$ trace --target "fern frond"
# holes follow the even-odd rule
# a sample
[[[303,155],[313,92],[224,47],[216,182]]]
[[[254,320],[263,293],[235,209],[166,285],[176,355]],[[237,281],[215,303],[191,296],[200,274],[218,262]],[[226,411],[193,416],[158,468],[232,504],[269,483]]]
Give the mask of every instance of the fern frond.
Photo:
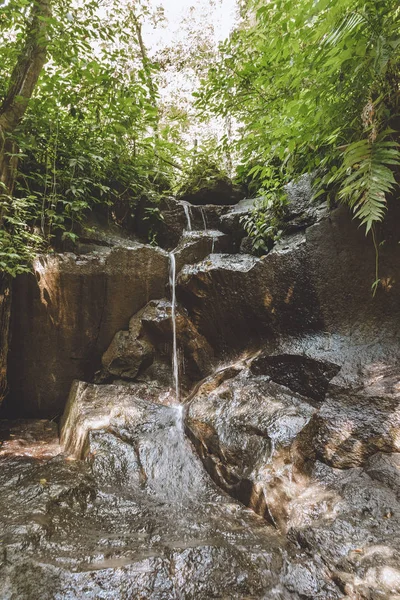
[[[382,220],[386,210],[387,194],[393,191],[397,183],[390,167],[400,165],[400,153],[399,144],[386,138],[388,131],[384,131],[374,142],[369,138],[363,139],[349,145],[344,153],[342,165],[335,178],[341,181],[341,187],[338,195],[340,200],[346,203],[352,208],[356,218],[360,219],[362,225],[366,227],[367,234],[374,223]]]

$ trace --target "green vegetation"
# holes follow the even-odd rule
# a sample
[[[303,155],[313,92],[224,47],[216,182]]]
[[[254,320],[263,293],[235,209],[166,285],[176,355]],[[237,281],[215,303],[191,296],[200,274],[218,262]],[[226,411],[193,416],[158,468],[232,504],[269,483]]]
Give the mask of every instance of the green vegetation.
[[[143,194],[151,197],[169,189],[173,168],[163,157],[170,155],[170,144],[158,126],[158,111],[155,105],[156,87],[152,79],[156,69],[143,52],[143,40],[138,40],[138,20],[131,7],[113,1],[105,5],[97,0],[81,3],[77,9],[71,2],[54,2],[50,4],[42,1],[10,0],[1,10],[0,16],[3,38],[0,54],[0,95],[5,99],[0,109],[1,156],[0,237],[0,268],[14,275],[29,268],[29,261],[37,250],[65,238],[75,239],[74,223],[83,219],[96,204],[104,204],[116,222],[122,221]],[[40,47],[41,61],[36,67],[36,80],[23,98],[19,89],[13,94],[13,78],[20,78],[23,72],[20,67],[21,57],[27,55],[32,68],[32,57]],[[4,117],[14,112],[16,106],[20,114],[9,127],[2,127]],[[43,26],[40,32],[32,24],[36,17]]]
[[[201,190],[211,189],[220,182],[229,182],[230,180],[226,171],[221,165],[223,162],[221,150],[213,144],[205,144],[199,150],[195,149],[193,153],[187,157],[185,166],[176,191],[179,196],[185,196],[196,193]]]
[[[316,196],[324,194],[348,204],[367,231],[384,218],[388,198],[396,186],[396,172],[400,163],[399,137],[400,123],[400,7],[396,0],[277,0],[267,3],[263,0],[251,0],[247,4],[241,25],[221,47],[220,56],[211,69],[198,96],[197,105],[204,114],[213,109],[219,116],[233,115],[241,125],[234,147],[241,160],[239,172],[242,179],[250,182],[255,195],[270,190],[282,189],[283,184],[305,172],[315,173]],[[259,245],[260,212],[247,229]],[[267,229],[270,209],[268,203],[264,221]]]
[[[231,170],[232,160],[237,163],[237,182],[245,184],[252,195],[265,198],[244,222],[257,252],[267,251],[280,234],[279,218],[283,184],[305,172],[314,173],[315,193],[348,204],[368,232],[384,217],[388,200],[397,185],[400,160],[399,136],[400,124],[400,9],[397,0],[274,0],[248,0],[238,27],[217,53],[204,35],[187,60],[182,52],[166,53],[157,65],[148,57],[140,21],[149,9],[145,2],[121,3],[114,0],[91,0],[79,3],[44,0],[0,0],[0,270],[14,275],[27,269],[34,253],[66,239],[76,240],[76,225],[98,204],[116,224],[125,225],[141,197],[152,201],[146,218],[163,218],[157,212],[157,201],[163,193],[187,194],[226,178],[223,163]],[[198,151],[186,150],[183,134],[194,114],[173,101],[161,106],[158,90],[159,72],[174,60],[187,64],[205,77],[196,95],[197,110],[207,119],[213,114],[226,124],[219,148],[212,144]],[[200,64],[192,66],[196,55]]]

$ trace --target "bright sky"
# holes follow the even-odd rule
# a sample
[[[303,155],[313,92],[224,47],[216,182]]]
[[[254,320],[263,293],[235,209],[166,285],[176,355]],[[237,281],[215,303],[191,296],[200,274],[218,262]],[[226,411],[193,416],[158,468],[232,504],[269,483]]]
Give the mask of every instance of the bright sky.
[[[196,32],[200,37],[205,35],[216,49],[219,42],[227,38],[237,22],[238,0],[149,0],[150,10],[156,10],[159,6],[164,10],[165,20],[155,27],[146,19],[142,28],[144,40],[149,52],[152,56],[166,48],[182,47],[188,52],[196,37]],[[192,113],[193,93],[197,88],[199,81],[193,69],[187,68],[182,70],[172,67],[163,73],[164,78],[159,90],[162,101],[168,104],[173,102]],[[223,124],[217,119],[212,119],[206,128],[194,119],[185,136],[187,140],[188,145],[192,145],[195,139],[199,142],[211,135],[219,138],[223,133]]]
[[[237,0],[150,0],[149,4],[152,9],[162,6],[166,18],[166,22],[163,27],[159,27],[155,29],[148,23],[144,26],[143,31],[147,44],[151,50],[169,45],[174,41],[182,37],[181,23],[186,17],[191,19],[193,28],[201,30],[207,25],[213,25],[215,42],[221,41],[228,36],[234,25],[237,6]]]

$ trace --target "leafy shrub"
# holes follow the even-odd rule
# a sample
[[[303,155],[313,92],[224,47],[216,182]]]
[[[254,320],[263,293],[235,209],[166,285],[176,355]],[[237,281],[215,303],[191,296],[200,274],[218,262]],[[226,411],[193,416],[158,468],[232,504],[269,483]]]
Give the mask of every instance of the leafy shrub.
[[[255,208],[248,214],[241,218],[241,222],[244,226],[247,233],[250,238],[254,252],[258,255],[264,254],[269,251],[281,236],[283,231],[282,224],[282,219],[284,215],[284,208],[286,201],[286,195],[281,191],[268,192],[256,202]]]

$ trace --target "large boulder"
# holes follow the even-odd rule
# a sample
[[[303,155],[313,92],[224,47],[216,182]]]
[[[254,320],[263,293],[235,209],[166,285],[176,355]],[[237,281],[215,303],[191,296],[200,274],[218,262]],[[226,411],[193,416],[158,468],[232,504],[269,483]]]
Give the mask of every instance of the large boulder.
[[[200,385],[188,402],[186,421],[187,430],[197,449],[208,471],[222,488],[261,515],[284,529],[287,516],[288,503],[292,496],[294,451],[298,452],[298,441],[318,413],[316,406],[323,404],[329,381],[338,372],[334,365],[300,357],[290,357],[293,365],[306,364],[309,379],[305,378],[300,368],[289,375],[287,371],[288,360],[287,355],[275,356],[271,376],[266,374],[265,360],[259,356],[236,363],[226,371],[223,380],[218,374]],[[306,451],[308,460],[311,451],[308,447]],[[306,391],[311,391],[311,397],[305,395]]]
[[[299,446],[303,454],[323,462],[333,467],[344,469],[354,467],[363,466],[369,457],[378,452],[400,452],[400,394],[397,393],[394,397],[372,396],[363,390],[356,393],[346,390],[341,390],[334,393],[330,393],[318,412],[313,417],[298,441]]]
[[[169,256],[163,250],[140,244],[134,243],[129,247],[104,248],[100,251],[78,256],[71,253],[50,255],[37,258],[33,264],[34,273],[17,277],[14,283],[14,300],[12,314],[12,341],[9,359],[9,374],[11,393],[7,402],[8,411],[17,415],[54,417],[62,413],[72,380],[76,378],[90,379],[100,366],[101,357],[118,331],[127,327],[130,318],[152,298],[160,298],[164,296],[169,274]]]
[[[241,187],[234,184],[232,182],[229,178],[223,178],[221,177],[199,186],[198,190],[188,191],[180,195],[180,199],[195,205],[203,205],[207,204],[220,205],[234,205],[244,197],[244,191]]]
[[[346,338],[348,346],[364,348],[374,344],[377,353],[386,354],[391,345],[395,355],[397,322],[400,318],[399,286],[400,276],[400,246],[394,229],[395,215],[383,232],[387,242],[380,248],[380,284],[374,297],[371,291],[371,285],[375,279],[375,252],[373,244],[350,218],[348,211],[343,207],[326,216],[322,210],[316,223],[305,229],[282,238],[268,254],[260,259],[246,255],[224,255],[209,257],[197,265],[184,268],[178,280],[180,299],[186,306],[199,329],[217,350],[243,349],[255,340],[267,343],[274,336],[305,335],[313,331],[334,338],[336,334]]]
[[[131,318],[128,331],[121,331],[116,334],[112,342],[102,358],[102,373],[99,380],[106,380],[119,378],[131,380],[139,379],[143,381],[155,381],[168,388],[172,383],[172,347],[173,335],[172,306],[170,301],[164,299],[149,302],[144,308]],[[213,350],[206,340],[196,329],[185,312],[181,307],[177,307],[175,318],[177,344],[179,359],[178,369],[181,388],[186,389],[192,383],[210,373],[213,359]]]
[[[297,334],[301,332],[317,330],[321,325],[320,315],[314,289],[309,277],[305,238],[303,234],[298,234],[282,246],[278,246],[266,256],[260,259],[247,255],[212,255],[197,265],[184,267],[178,278],[178,297],[188,309],[191,317],[198,329],[218,352],[229,353],[247,348],[252,344],[264,342],[278,334]]]
[[[286,533],[297,546],[308,553],[311,561],[308,576],[295,565],[290,565],[284,579],[286,587],[296,584],[300,597],[312,597],[314,564],[329,565],[332,579],[341,591],[341,596],[369,600],[373,598],[396,598],[400,591],[400,504],[399,451],[398,395],[393,385],[393,376],[383,386],[388,394],[386,398],[372,396],[376,388],[372,385],[355,393],[326,383],[337,372],[329,362],[323,369],[321,362],[298,356],[277,356],[269,364],[264,356],[245,360],[228,370],[225,379],[219,377],[200,386],[191,399],[187,409],[186,428],[208,472],[221,487]],[[284,374],[289,361],[296,366],[303,362],[309,376],[305,378],[300,369]],[[291,390],[302,388],[302,396]],[[315,400],[317,387],[319,391],[317,406]]]

